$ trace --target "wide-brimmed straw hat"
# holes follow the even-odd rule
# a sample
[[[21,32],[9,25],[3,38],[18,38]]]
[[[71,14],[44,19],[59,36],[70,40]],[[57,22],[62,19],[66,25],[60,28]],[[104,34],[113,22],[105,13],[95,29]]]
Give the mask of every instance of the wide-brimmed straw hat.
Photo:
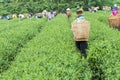
[[[78,9],[76,12],[77,16],[83,16],[84,14],[83,13],[83,9]]]

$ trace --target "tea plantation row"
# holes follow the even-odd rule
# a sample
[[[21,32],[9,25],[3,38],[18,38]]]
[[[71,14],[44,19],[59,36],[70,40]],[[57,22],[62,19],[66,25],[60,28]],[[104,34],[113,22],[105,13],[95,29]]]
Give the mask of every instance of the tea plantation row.
[[[38,32],[38,30],[41,26],[38,24],[45,22],[45,20],[43,20],[39,21],[39,23],[35,21],[31,21],[29,20],[17,22],[18,21],[14,20],[16,22],[11,21],[10,24],[13,24],[8,26],[12,27],[14,22],[14,25],[18,24],[16,25],[18,26],[15,26],[11,29],[5,30],[0,33],[0,45],[1,43],[0,48],[0,73],[7,69],[9,66],[11,62],[14,58],[16,56],[17,52],[21,51],[20,50],[24,45],[26,43],[35,36]]]

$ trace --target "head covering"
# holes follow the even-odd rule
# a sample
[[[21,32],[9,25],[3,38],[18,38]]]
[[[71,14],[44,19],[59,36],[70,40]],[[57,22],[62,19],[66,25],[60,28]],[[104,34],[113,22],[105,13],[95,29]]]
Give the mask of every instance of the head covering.
[[[78,9],[76,12],[77,16],[83,16],[84,14],[83,13],[83,9]]]
[[[43,10],[43,12],[48,12],[45,10]]]
[[[118,8],[117,4],[114,4],[114,5],[113,9],[116,10],[118,10]]]
[[[68,11],[71,9],[69,8],[65,9]]]
[[[77,6],[77,9],[79,9],[79,6]]]
[[[117,7],[117,4],[114,4],[115,7]]]

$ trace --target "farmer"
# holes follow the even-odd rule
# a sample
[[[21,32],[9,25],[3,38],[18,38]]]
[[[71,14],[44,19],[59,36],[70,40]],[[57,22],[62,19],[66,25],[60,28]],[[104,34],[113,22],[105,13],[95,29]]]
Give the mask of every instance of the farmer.
[[[73,33],[76,46],[80,51],[85,58],[87,57],[87,53],[86,50],[88,47],[88,38],[89,34],[90,24],[87,20],[85,20],[84,16],[83,11],[84,10],[81,9],[77,10],[76,14],[77,12],[77,17],[75,21],[73,21],[71,25],[72,25],[71,29]]]
[[[114,4],[113,9],[118,11],[118,7],[117,4]]]
[[[71,16],[71,12],[70,8],[68,8],[66,9],[66,13],[68,20]]]
[[[48,11],[44,10],[42,12],[42,17],[45,17],[47,12]]]
[[[111,15],[109,16],[115,16],[119,14],[118,9],[117,3],[116,5],[115,3],[112,9]]]
[[[53,10],[50,10],[49,14],[48,15],[48,20],[50,20],[54,18],[54,15]]]
[[[78,9],[76,13],[77,15],[77,21],[80,22],[86,20],[84,18],[83,9],[81,8],[82,9]]]
[[[111,15],[111,16],[115,16],[119,14],[118,12],[119,11],[113,8]]]

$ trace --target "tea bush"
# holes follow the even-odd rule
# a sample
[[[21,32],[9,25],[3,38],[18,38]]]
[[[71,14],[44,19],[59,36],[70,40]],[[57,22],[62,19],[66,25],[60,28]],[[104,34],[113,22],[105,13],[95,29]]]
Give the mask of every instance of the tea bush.
[[[36,25],[42,23],[46,20],[37,21],[36,23],[36,21],[32,21],[26,20],[27,21],[23,21],[19,22],[22,23],[18,25],[18,22],[17,24],[18,26],[13,28],[9,30],[3,31],[0,33],[0,45],[1,43],[0,48],[0,73],[7,69],[11,62],[14,58],[16,56],[17,52],[19,52],[25,43],[26,43],[35,36],[38,32],[39,27],[41,27],[40,25]],[[13,23],[16,24],[16,23],[17,22]]]

